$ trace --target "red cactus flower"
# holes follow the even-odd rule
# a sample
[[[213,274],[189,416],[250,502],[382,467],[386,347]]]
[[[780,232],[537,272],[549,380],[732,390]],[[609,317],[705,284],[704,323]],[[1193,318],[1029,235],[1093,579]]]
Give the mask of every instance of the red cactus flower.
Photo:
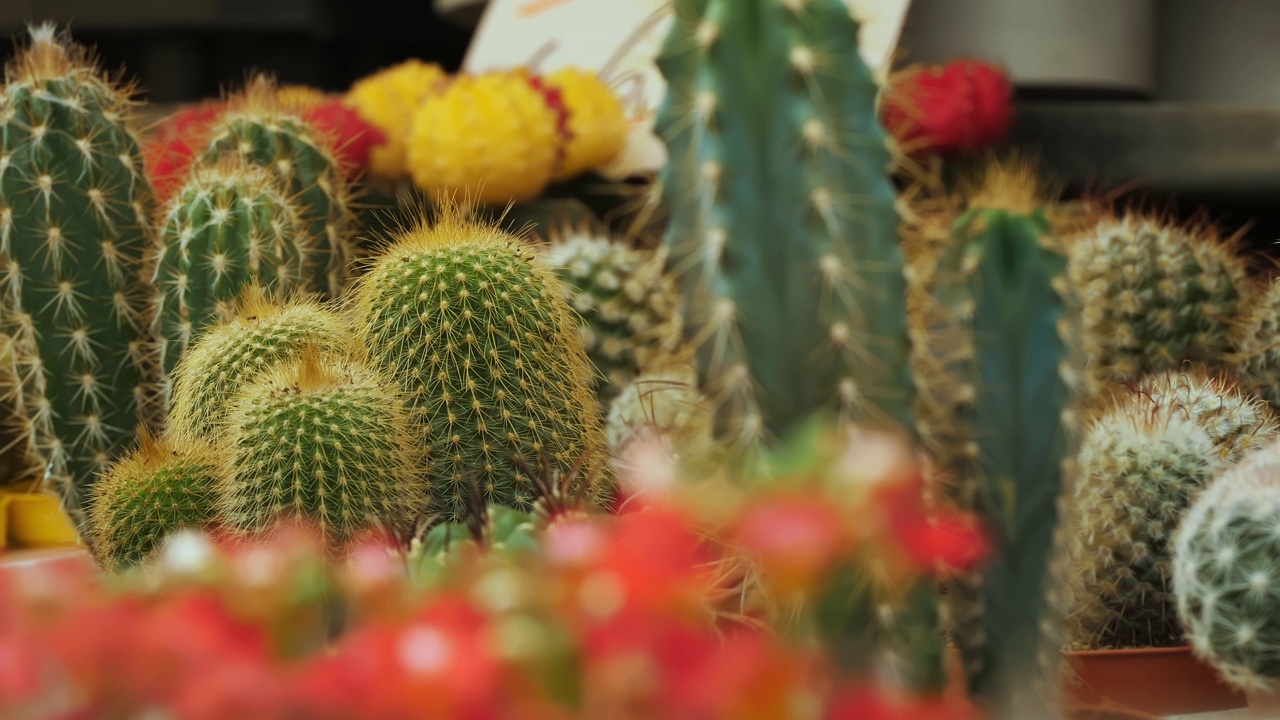
[[[782,593],[799,592],[811,587],[821,574],[840,556],[851,550],[850,539],[845,531],[845,522],[837,508],[820,496],[793,495],[760,497],[743,511],[737,522],[734,534],[737,543],[760,563],[766,576]]]
[[[1001,68],[974,60],[963,59],[941,66],[934,66],[908,72],[891,86],[885,97],[881,114],[883,123],[892,135],[908,152],[941,154],[966,153],[1000,142],[1009,132],[1013,118],[1012,86]]]

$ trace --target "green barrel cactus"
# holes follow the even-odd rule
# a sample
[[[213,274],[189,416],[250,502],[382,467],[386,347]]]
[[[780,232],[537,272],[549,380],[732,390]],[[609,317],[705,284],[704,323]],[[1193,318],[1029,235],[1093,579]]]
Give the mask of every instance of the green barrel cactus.
[[[306,299],[272,300],[259,286],[249,286],[232,308],[230,319],[210,326],[181,357],[173,373],[173,400],[168,422],[169,431],[214,440],[220,422],[227,411],[230,398],[244,385],[278,364],[296,360],[305,348],[313,344],[337,353],[346,353],[351,341],[349,327],[342,316],[320,304]]]
[[[671,277],[666,272],[664,255],[660,252],[634,248],[584,229],[562,229],[552,235],[544,257],[571,289],[571,305],[582,317],[581,329],[588,356],[604,377],[597,393],[605,407],[652,361],[677,350],[681,342],[682,328],[678,312],[679,294]]]
[[[298,520],[315,524],[335,548],[373,526],[403,532],[424,515],[429,500],[425,459],[406,404],[393,380],[353,355],[343,357],[310,344],[294,362],[278,364],[238,390],[219,426],[224,452],[217,516],[231,530],[247,533],[269,531],[276,522]]]
[[[83,521],[90,498],[88,490],[103,469],[133,440],[136,426],[159,421],[149,415],[162,378],[155,372],[156,346],[150,335],[149,290],[142,281],[144,254],[152,239],[149,222],[155,200],[141,158],[131,99],[90,61],[85,50],[64,40],[51,24],[32,28],[29,42],[9,64],[0,105],[0,281],[0,319],[13,344],[21,379],[16,396],[30,460],[60,493],[72,519]]]
[[[201,529],[213,523],[220,462],[213,448],[201,440],[177,437],[152,438],[144,432],[137,448],[113,464],[94,487],[94,498],[89,517],[94,553],[108,572],[119,572],[146,562],[159,550],[170,535],[184,528]]]
[[[422,223],[397,234],[353,288],[352,307],[366,346],[382,368],[394,375],[410,398],[431,458],[434,508],[455,523],[467,517],[470,487],[478,487],[485,502],[528,511],[539,497],[536,486],[523,468],[527,465],[566,471],[576,467],[576,487],[595,499],[609,492],[607,448],[592,386],[593,375],[563,283],[526,243],[492,225],[467,220],[456,208],[446,208],[432,224]]]
[[[664,242],[681,295],[686,335],[697,347],[700,385],[714,405],[717,434],[731,447],[747,449],[782,438],[816,412],[836,410],[854,421],[911,426],[912,389],[909,372],[904,270],[885,131],[877,120],[877,84],[859,53],[859,25],[843,0],[684,0],[673,4],[674,21],[656,61],[669,89],[655,121],[670,158],[659,179],[669,219]]]
[[[233,156],[212,166],[197,165],[171,200],[161,220],[152,281],[160,290],[159,318],[164,345],[163,366],[168,375],[193,338],[212,323],[229,319],[234,302],[247,285],[260,285],[274,295],[285,296],[303,287],[304,261],[312,252],[312,244],[301,218],[301,208],[283,192],[269,172]]]
[[[1274,611],[1280,601],[1280,570],[1275,562],[1280,553],[1280,459],[1273,446],[1220,475],[1190,506],[1173,539],[1172,583],[1178,618],[1196,655],[1214,667],[1229,684],[1246,691],[1268,691],[1280,677],[1280,619]]]
[[[274,82],[262,75],[251,79],[243,91],[230,99],[228,110],[220,115],[209,130],[209,138],[199,162],[211,163],[226,155],[236,155],[270,170],[303,207],[303,221],[308,225],[308,235],[314,239],[314,250],[307,256],[306,290],[337,298],[348,284],[355,252],[352,240],[354,216],[350,208],[351,191],[338,163],[312,127],[294,113],[279,99]]]
[[[1255,291],[1247,275],[1246,263],[1231,244],[1206,229],[1185,228],[1151,217],[1127,214],[1102,220],[1071,243],[1069,279],[1082,300],[1081,343],[1089,363],[1086,391],[1095,395],[1109,383],[1132,382],[1146,374],[1163,369],[1178,369],[1185,361],[1220,364],[1233,348],[1233,328],[1242,309],[1253,304]]]

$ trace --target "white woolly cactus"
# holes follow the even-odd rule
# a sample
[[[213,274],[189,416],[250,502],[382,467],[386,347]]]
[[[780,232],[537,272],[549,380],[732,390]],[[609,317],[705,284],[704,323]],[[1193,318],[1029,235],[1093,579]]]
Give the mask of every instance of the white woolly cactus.
[[[1196,655],[1213,665],[1228,683],[1245,690],[1262,690],[1280,677],[1280,598],[1280,445],[1272,445],[1221,475],[1190,507],[1174,538],[1173,584],[1177,614]]]

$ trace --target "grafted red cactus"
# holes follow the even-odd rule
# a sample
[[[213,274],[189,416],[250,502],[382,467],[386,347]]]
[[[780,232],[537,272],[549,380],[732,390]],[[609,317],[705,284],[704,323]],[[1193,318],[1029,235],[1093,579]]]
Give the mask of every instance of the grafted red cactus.
[[[960,59],[947,64],[909,70],[892,83],[885,95],[881,113],[883,123],[904,150],[910,153],[947,154],[970,152],[1000,142],[1009,132],[1013,115],[1012,87],[1002,68],[971,59]]]

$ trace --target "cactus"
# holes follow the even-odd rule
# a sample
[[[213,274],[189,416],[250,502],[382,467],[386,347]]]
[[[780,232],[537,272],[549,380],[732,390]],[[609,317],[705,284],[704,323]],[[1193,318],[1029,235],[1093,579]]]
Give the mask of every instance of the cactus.
[[[674,352],[681,342],[682,329],[678,312],[679,296],[671,277],[665,274],[663,254],[631,248],[583,229],[573,230],[561,229],[553,234],[544,257],[571,289],[571,305],[582,317],[581,330],[585,347],[592,362],[605,376],[596,392],[606,407],[647,364],[664,355]]]
[[[655,122],[670,157],[660,179],[669,221],[664,241],[681,290],[687,335],[697,346],[700,384],[716,407],[716,432],[733,447],[750,448],[785,436],[814,412],[837,406],[855,421],[909,425],[911,404],[904,280],[885,134],[876,117],[877,85],[858,51],[859,26],[843,0],[812,0],[802,3],[779,0],[683,0],[674,4],[674,21],[656,62],[669,87]]]
[[[713,446],[710,406],[696,385],[696,367],[690,353],[684,352],[664,358],[631,381],[611,404],[606,419],[605,430],[609,448],[619,455],[628,444],[646,430],[655,430],[667,438],[682,457],[710,450]]]
[[[173,437],[154,439],[144,430],[140,434],[138,447],[110,467],[94,487],[94,500],[90,512],[90,531],[96,556],[108,572],[122,571],[149,560],[169,535],[183,528],[203,528],[213,522],[219,463],[216,452],[201,440]]]
[[[1176,619],[1173,590],[1169,583],[1172,564],[1171,538],[1188,505],[1217,473],[1273,442],[1280,430],[1273,412],[1258,399],[1244,395],[1223,376],[1166,371],[1147,378],[1115,400],[1094,422],[1079,449],[1079,474],[1074,501],[1076,511],[1067,554],[1073,579],[1069,639],[1080,647],[1161,647],[1182,644],[1182,630]]]
[[[428,499],[425,460],[408,407],[391,378],[353,356],[344,357],[313,344],[304,347],[296,361],[276,365],[242,387],[232,399],[219,427],[225,448],[217,514],[231,530],[252,533],[268,530],[275,522],[296,518],[316,523],[326,539],[338,547],[372,525],[381,525],[401,532],[424,513]]]
[[[315,244],[305,276],[307,290],[337,297],[347,285],[355,252],[351,238],[354,228],[354,217],[349,207],[352,195],[343,170],[315,129],[280,100],[273,82],[266,77],[258,76],[250,80],[243,91],[228,100],[227,109],[211,123],[200,161],[209,164],[226,155],[237,155],[252,163],[269,169],[303,207],[303,219]]]
[[[354,83],[345,96],[345,102],[354,107],[357,113],[385,134],[386,142],[372,149],[369,158],[370,173],[384,179],[397,179],[408,174],[406,159],[408,142],[415,112],[426,99],[444,88],[449,81],[445,73],[437,64],[412,59],[381,70]]]
[[[621,101],[596,73],[573,67],[563,67],[552,72],[539,81],[550,91],[555,93],[565,112],[564,148],[554,180],[566,180],[585,172],[603,167],[615,159],[625,146],[629,128]]]
[[[1207,228],[1184,228],[1155,218],[1132,214],[1102,220],[1071,243],[1069,276],[1082,304],[1081,344],[1089,362],[1086,391],[1095,395],[1108,383],[1131,382],[1146,374],[1166,368],[1178,368],[1183,362],[1220,363],[1232,348],[1232,327],[1240,310],[1253,304],[1253,291],[1244,260],[1237,254],[1233,240],[1220,238]]]
[[[212,166],[197,165],[170,202],[160,225],[160,241],[156,247],[153,283],[161,289],[159,315],[164,340],[163,367],[170,374],[191,340],[213,322],[228,320],[231,306],[247,284],[260,285],[274,294],[286,294],[302,288],[305,261],[314,248],[300,217],[300,208],[280,190],[267,170],[243,163],[237,156]]]
[[[353,289],[353,313],[368,346],[382,367],[395,376],[412,399],[432,461],[432,488],[437,508],[455,522],[467,517],[467,487],[474,482],[482,491],[485,502],[528,510],[537,498],[536,488],[520,464],[546,462],[563,471],[578,464],[578,478],[588,496],[597,497],[608,491],[606,445],[591,387],[592,373],[562,281],[523,242],[495,227],[466,219],[456,207],[446,206],[432,225],[424,221],[399,232]]]
[[[1222,474],[1190,505],[1173,538],[1172,582],[1178,618],[1195,654],[1216,668],[1227,683],[1247,691],[1269,691],[1280,676],[1280,623],[1274,613],[1280,594],[1275,558],[1280,557],[1280,463],[1273,445]]]
[[[1280,295],[1280,280],[1273,280],[1259,298],[1245,307],[1234,331],[1233,350],[1227,357],[1226,365],[1246,390],[1261,397],[1274,407],[1280,408],[1280,350]]]
[[[0,109],[0,246],[5,266],[0,301],[4,330],[13,340],[22,385],[16,388],[17,411],[25,420],[26,453],[59,492],[72,519],[83,520],[97,474],[132,440],[136,426],[160,421],[151,404],[162,392],[147,312],[148,290],[140,278],[154,200],[145,172],[127,88],[114,87],[82,49],[61,37],[52,24],[33,27],[29,44],[9,63]]]
[[[229,398],[244,385],[280,363],[295,361],[304,348],[313,343],[343,353],[350,343],[349,328],[341,316],[312,301],[303,299],[272,301],[259,286],[249,286],[232,308],[230,320],[210,326],[181,357],[173,373],[173,399],[169,422],[170,431],[212,440],[226,411]]]

